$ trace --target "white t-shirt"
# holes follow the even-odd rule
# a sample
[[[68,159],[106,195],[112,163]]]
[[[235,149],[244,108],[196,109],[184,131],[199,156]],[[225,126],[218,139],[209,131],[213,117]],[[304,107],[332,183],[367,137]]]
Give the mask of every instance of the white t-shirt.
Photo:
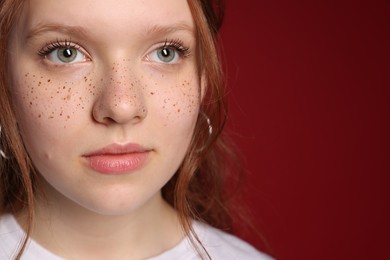
[[[240,260],[254,259],[265,260],[273,259],[268,256],[258,251],[252,246],[240,239],[203,223],[194,222],[194,229],[209,254],[213,260],[231,260],[235,259]],[[25,233],[18,224],[15,219],[11,214],[6,214],[0,218],[0,260],[5,260],[14,259],[20,243]],[[149,258],[149,260],[173,260],[177,259],[190,260],[200,259],[199,254],[193,249],[187,237],[173,248],[155,257]],[[28,245],[21,259],[24,260],[58,260],[62,259],[41,246],[33,240],[29,240]]]

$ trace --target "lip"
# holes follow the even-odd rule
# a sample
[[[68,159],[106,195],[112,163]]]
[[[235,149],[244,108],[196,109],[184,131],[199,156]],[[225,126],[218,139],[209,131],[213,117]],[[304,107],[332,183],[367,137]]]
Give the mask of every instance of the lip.
[[[144,166],[148,158],[151,151],[150,149],[147,149],[137,144],[127,144],[123,145],[119,144],[112,144],[95,151],[94,151],[83,156],[87,161],[90,168],[96,172],[103,174],[112,175],[125,174],[134,172]]]

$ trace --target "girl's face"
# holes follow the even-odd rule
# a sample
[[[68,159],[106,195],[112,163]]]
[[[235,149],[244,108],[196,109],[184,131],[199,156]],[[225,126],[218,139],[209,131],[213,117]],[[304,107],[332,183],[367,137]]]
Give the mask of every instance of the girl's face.
[[[118,0],[114,1],[92,0],[69,0],[65,2],[54,0],[31,0],[26,2],[18,24],[14,27],[10,42],[11,91],[18,122],[25,145],[34,164],[45,180],[44,185],[49,199],[64,205],[76,205],[94,212],[107,215],[126,214],[157,201],[161,201],[160,190],[173,175],[183,160],[193,134],[201,97],[200,83],[196,66],[194,27],[190,10],[186,1],[180,0]]]

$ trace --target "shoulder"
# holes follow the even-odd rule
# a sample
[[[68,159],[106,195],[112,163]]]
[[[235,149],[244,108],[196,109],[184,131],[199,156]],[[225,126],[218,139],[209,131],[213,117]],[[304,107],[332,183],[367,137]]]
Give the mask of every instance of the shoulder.
[[[227,233],[203,223],[195,222],[194,225],[194,229],[201,241],[203,245],[212,259],[227,259],[231,260],[236,259],[242,260],[251,259],[268,260],[273,259],[267,255],[260,252],[252,246],[246,242],[242,240],[237,237]]]
[[[19,243],[23,238],[24,233],[19,227],[16,222],[14,218],[11,214],[5,214],[0,217],[0,259],[10,259],[16,253],[18,249]]]
[[[25,233],[19,225],[13,215],[9,214],[5,214],[0,217],[0,259],[16,259],[15,255],[16,256],[20,248],[21,242],[25,237]],[[29,240],[23,255],[20,259],[22,260],[26,259],[31,260],[42,260],[46,259],[55,260],[60,258],[43,248],[32,240]]]

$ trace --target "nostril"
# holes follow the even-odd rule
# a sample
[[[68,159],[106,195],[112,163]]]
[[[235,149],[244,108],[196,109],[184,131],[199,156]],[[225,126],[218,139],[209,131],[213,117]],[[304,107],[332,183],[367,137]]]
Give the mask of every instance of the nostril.
[[[93,118],[96,122],[107,125],[108,124],[117,124],[136,123],[142,120],[147,116],[148,110],[143,101],[142,95],[137,95],[137,100],[121,97],[121,98],[117,95],[107,91],[103,93],[96,99],[92,113]]]
[[[108,117],[104,117],[103,119],[98,121],[99,122],[105,125],[108,125],[115,124],[115,122],[112,118]]]

